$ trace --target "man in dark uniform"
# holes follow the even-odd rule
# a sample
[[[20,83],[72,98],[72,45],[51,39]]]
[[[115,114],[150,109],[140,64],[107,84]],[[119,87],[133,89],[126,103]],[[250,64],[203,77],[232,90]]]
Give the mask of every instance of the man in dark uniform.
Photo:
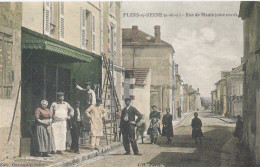
[[[124,155],[130,155],[130,148],[129,139],[131,144],[134,154],[137,155],[141,155],[138,150],[137,141],[136,143],[135,136],[135,128],[137,123],[141,120],[142,116],[140,112],[134,107],[130,105],[131,101],[129,98],[126,98],[125,101],[126,106],[122,111],[122,113],[120,123],[120,127],[122,132],[123,138],[123,142],[124,148],[126,152]],[[136,121],[135,119],[136,115],[138,117]]]
[[[70,125],[70,129],[72,141],[70,150],[74,152],[75,153],[79,153],[79,142],[80,128],[82,124],[81,123],[81,119],[79,107],[80,105],[80,101],[77,99],[75,99],[74,102],[74,114],[73,118],[69,121]]]

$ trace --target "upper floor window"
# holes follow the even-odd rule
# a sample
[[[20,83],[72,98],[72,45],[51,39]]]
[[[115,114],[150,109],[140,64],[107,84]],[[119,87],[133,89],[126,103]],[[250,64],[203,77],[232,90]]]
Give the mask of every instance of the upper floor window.
[[[93,26],[93,20],[91,14],[91,12],[85,9],[84,10],[81,6],[80,11],[80,47],[83,49],[87,49],[89,45],[89,41],[91,41],[91,37],[93,42],[93,39],[92,32],[95,27],[91,26],[92,24]]]
[[[64,40],[64,2],[59,2],[59,36],[60,40]]]
[[[0,32],[0,98],[5,99],[10,99],[12,88],[12,83],[14,79],[14,74],[12,68],[12,49],[13,45],[12,36],[11,34],[7,34],[2,32]]]
[[[56,25],[53,24],[53,18],[54,12],[53,14],[54,8],[53,2],[47,1],[45,2],[44,3],[44,34],[49,36],[53,34],[55,29]]]

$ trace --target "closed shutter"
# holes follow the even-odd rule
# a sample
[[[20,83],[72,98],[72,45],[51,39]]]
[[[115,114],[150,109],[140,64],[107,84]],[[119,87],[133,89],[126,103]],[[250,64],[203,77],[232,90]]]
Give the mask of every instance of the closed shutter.
[[[113,36],[114,34],[113,41],[113,59],[115,62],[116,57],[117,43],[117,31],[116,27],[114,27],[114,30],[113,34],[114,32]]]
[[[51,16],[50,9],[50,2],[46,1],[48,2],[44,2],[44,34],[46,35],[50,35],[50,14]]]
[[[60,18],[59,22],[60,26],[59,25],[60,31],[59,29],[60,35],[60,40],[62,40],[63,42],[64,38],[64,2],[60,2],[59,9],[59,14]]]
[[[92,15],[92,51],[95,52],[95,48],[96,50],[95,45],[96,42],[95,39],[96,41],[95,36],[95,17],[96,16]]]
[[[80,39],[81,47],[82,49],[86,49],[86,10],[81,7],[80,12],[81,16],[80,14],[80,25],[81,23],[80,28],[80,30],[81,34],[80,32],[81,37]]]

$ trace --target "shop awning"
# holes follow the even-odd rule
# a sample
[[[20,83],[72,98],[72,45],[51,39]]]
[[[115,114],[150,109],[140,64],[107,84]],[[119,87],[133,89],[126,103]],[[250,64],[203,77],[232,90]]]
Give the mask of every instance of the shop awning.
[[[59,56],[62,58],[70,59],[73,62],[89,62],[93,61],[93,56],[97,56],[100,57],[100,56],[90,52],[81,49],[63,42],[55,39],[43,34],[38,33],[29,29],[22,27],[22,39],[21,46],[23,50],[32,50],[38,53],[44,53],[48,52],[52,55]]]

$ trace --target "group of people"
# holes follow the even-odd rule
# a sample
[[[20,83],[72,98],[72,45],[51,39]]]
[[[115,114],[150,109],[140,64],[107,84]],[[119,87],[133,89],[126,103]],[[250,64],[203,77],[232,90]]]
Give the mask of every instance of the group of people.
[[[36,139],[37,151],[40,156],[49,157],[48,153],[53,153],[62,154],[62,152],[66,150],[67,129],[70,130],[72,141],[70,147],[70,151],[77,153],[79,153],[79,140],[81,127],[90,127],[90,139],[91,149],[98,149],[101,136],[103,136],[103,125],[107,112],[102,106],[102,101],[100,98],[96,98],[95,93],[90,87],[91,83],[87,82],[85,84],[85,88],[82,88],[76,84],[74,84],[75,88],[86,93],[87,97],[84,103],[85,107],[83,113],[80,112],[80,101],[75,98],[73,107],[68,103],[64,101],[64,93],[62,92],[57,93],[57,101],[52,103],[49,110],[47,100],[41,100],[41,106],[35,110],[36,128]],[[143,142],[144,133],[146,129],[146,126],[144,117],[135,107],[131,106],[131,98],[125,98],[125,108],[121,111],[120,118],[120,132],[123,137],[123,145],[126,151],[125,155],[130,155],[130,143],[135,155],[140,155],[136,140],[140,134]],[[169,108],[166,109],[166,113],[160,122],[161,117],[161,113],[158,111],[156,106],[152,106],[152,110],[149,116],[150,124],[147,132],[149,133],[151,139],[151,143],[157,144],[157,138],[161,135],[167,137],[167,143],[170,143],[173,136],[172,116]],[[198,118],[198,113],[194,113],[195,118],[192,121],[192,136],[197,144],[197,138],[201,139],[202,133],[201,128],[202,124],[200,119]],[[89,121],[83,121],[84,115],[87,117]],[[162,134],[160,127],[161,122],[162,124]],[[138,136],[134,136],[136,132]]]
[[[85,103],[85,111],[83,115],[80,111],[80,101],[75,98],[73,107],[68,103],[64,101],[64,92],[57,92],[57,101],[52,103],[49,110],[48,107],[48,100],[41,100],[41,106],[35,110],[35,126],[36,124],[35,133],[35,138],[36,140],[35,145],[39,156],[49,157],[48,153],[53,153],[62,154],[62,152],[66,150],[67,129],[70,129],[71,137],[72,141],[70,147],[70,151],[77,153],[79,153],[79,146],[80,128],[85,126],[85,124],[90,127],[91,145],[91,149],[98,149],[101,136],[103,136],[103,122],[108,112],[103,108],[101,99],[96,97],[94,91],[90,89],[90,83],[86,81],[85,86],[86,88],[84,89],[76,85],[77,90],[86,91],[87,97]],[[89,121],[83,121],[84,115],[85,114]]]

